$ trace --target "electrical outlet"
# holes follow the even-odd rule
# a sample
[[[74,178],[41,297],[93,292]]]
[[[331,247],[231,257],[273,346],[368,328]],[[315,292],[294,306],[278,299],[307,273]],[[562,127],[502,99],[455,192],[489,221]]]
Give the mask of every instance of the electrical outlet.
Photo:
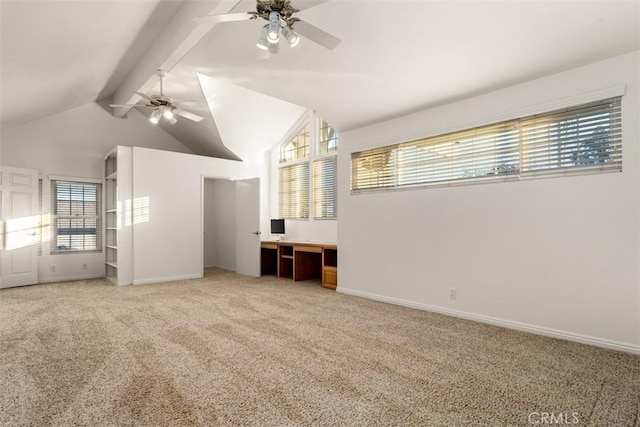
[[[451,288],[449,294],[449,298],[453,300],[457,299],[457,290],[455,288]]]
[[[50,267],[50,271],[53,272],[57,271],[56,270],[56,269],[55,265],[51,265]]]
[[[82,264],[82,269],[85,270],[87,270],[87,264],[85,263]]]

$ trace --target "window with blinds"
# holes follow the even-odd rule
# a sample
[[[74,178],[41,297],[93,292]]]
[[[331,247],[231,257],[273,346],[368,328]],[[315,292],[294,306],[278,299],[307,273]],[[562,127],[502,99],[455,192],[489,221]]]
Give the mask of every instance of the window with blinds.
[[[101,184],[53,180],[51,186],[52,238],[51,253],[68,253],[86,251],[101,251],[102,244],[101,235],[101,188]]]
[[[313,214],[314,218],[328,219],[337,217],[337,156],[329,156],[313,162]]]
[[[519,179],[587,173],[622,172],[621,98],[617,97],[578,106],[414,141],[353,153],[351,157],[351,190],[355,192],[377,189],[391,189],[415,186],[464,184],[477,181]]]
[[[280,217],[286,219],[305,219],[309,217],[309,163],[305,162],[289,166],[283,166],[279,168],[279,203]]]

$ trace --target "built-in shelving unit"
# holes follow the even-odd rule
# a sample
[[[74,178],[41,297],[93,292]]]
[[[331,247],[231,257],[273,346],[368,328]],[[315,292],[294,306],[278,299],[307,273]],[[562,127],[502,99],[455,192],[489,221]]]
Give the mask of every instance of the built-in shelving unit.
[[[104,215],[105,227],[105,274],[108,279],[117,284],[118,271],[117,262],[118,243],[117,226],[117,150],[114,150],[106,157],[105,162],[104,176],[105,180],[104,185],[105,201],[104,205],[105,209]]]
[[[131,206],[131,152],[129,147],[123,147],[117,146],[105,157],[104,166],[104,230],[105,276],[113,283],[117,285],[126,285],[132,283],[131,253],[132,249],[131,227],[131,221],[126,218],[132,214],[126,211],[126,206]]]

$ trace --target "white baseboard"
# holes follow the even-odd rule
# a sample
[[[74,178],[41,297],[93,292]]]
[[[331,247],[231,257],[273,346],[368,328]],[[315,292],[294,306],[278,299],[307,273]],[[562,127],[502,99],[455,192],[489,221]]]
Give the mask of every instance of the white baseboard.
[[[217,268],[225,270],[230,272],[234,272],[235,274],[235,268],[226,267],[217,265],[207,265],[209,266],[204,266],[204,268]]]
[[[137,285],[150,284],[166,282],[175,281],[194,279],[200,278],[204,277],[202,273],[198,274],[194,274],[178,276],[168,277],[163,277],[146,279],[136,280],[133,281],[133,285]]]
[[[616,341],[549,328],[513,321],[465,312],[396,298],[351,289],[338,287],[336,291],[345,294],[412,308],[446,315],[526,332],[549,337],[562,339],[624,352],[636,354],[640,354],[640,345]]]
[[[39,278],[38,280],[38,284],[42,284],[60,282],[82,280],[94,279],[101,278],[105,278],[104,274],[86,274],[82,275],[62,276]]]

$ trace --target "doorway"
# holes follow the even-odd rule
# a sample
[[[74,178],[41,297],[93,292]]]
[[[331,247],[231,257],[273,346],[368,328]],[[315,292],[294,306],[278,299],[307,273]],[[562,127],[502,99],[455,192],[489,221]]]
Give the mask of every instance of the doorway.
[[[236,238],[235,234],[236,200],[235,181],[227,179],[215,179],[205,178],[203,188],[203,222],[204,244],[203,250],[204,258],[204,267],[217,267],[233,271],[236,271]]]
[[[240,180],[233,180],[221,178],[203,178],[203,268],[214,267],[226,269],[240,274],[258,277],[260,273],[260,179],[256,178]]]

